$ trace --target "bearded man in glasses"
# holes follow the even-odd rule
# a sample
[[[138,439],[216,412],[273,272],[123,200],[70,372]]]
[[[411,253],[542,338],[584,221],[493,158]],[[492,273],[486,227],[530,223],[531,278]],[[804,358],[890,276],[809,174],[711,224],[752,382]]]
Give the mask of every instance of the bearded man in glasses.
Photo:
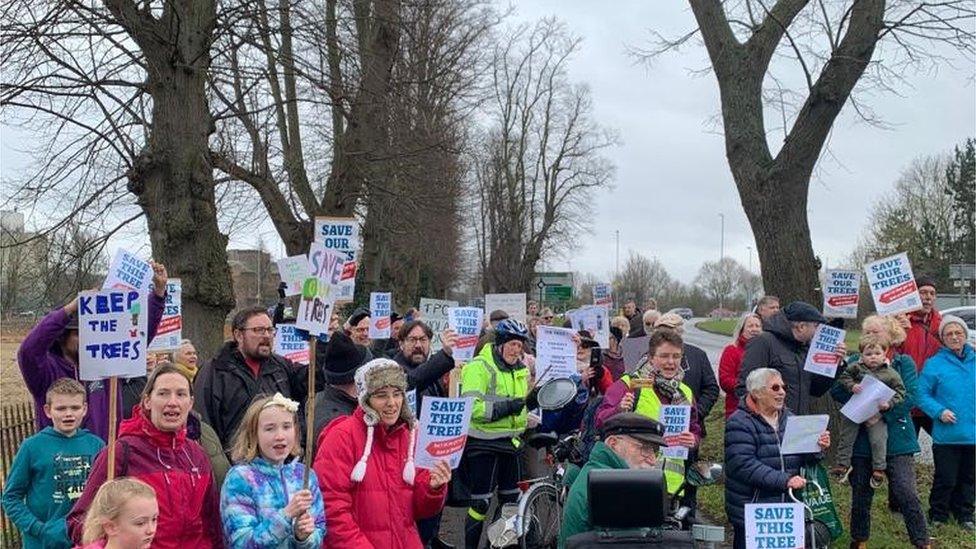
[[[266,309],[258,306],[244,309],[238,312],[232,320],[232,340],[225,343],[218,352],[216,357],[197,374],[194,384],[196,397],[194,407],[214,429],[225,451],[229,451],[233,437],[247,408],[256,396],[280,393],[286,397],[304,404],[308,395],[307,365],[297,364],[273,352],[276,330]],[[316,391],[324,388],[325,377],[321,369],[316,374]],[[298,414],[301,424],[304,420],[304,411]]]

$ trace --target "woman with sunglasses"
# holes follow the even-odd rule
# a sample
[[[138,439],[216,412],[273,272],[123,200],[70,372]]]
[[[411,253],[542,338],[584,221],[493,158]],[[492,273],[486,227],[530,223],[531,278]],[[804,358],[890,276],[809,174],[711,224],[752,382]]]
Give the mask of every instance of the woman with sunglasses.
[[[820,459],[820,454],[800,454],[782,455],[780,447],[786,425],[786,418],[793,414],[785,406],[787,388],[778,371],[770,368],[758,368],[749,373],[746,379],[746,394],[738,408],[727,420],[725,432],[725,509],[734,533],[733,549],[746,548],[744,506],[748,503],[786,502],[788,489],[801,490],[805,484],[805,478],[798,473],[805,463],[814,463]],[[819,436],[818,445],[823,450],[830,446],[830,433],[826,431]]]

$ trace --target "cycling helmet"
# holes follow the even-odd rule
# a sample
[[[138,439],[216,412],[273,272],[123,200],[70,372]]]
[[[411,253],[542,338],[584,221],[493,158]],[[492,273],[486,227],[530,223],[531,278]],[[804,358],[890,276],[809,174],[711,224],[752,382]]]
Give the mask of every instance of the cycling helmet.
[[[529,336],[529,331],[525,324],[515,319],[510,318],[500,321],[495,328],[495,345],[503,345],[509,341],[517,339],[524,342],[528,340]]]

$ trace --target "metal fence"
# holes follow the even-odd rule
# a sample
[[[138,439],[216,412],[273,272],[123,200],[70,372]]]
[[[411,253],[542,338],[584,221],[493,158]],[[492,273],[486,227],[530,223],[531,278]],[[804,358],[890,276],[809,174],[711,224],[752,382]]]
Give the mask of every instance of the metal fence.
[[[34,409],[32,401],[13,404],[8,404],[0,408],[0,489],[1,489],[16,453],[24,439],[34,434]],[[0,509],[0,549],[13,549],[21,547],[21,537],[19,532],[8,519],[5,513]]]

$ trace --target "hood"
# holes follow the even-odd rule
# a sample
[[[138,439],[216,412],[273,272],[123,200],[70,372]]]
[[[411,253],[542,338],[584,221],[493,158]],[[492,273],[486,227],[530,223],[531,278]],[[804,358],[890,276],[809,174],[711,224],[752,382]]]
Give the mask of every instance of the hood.
[[[212,362],[214,366],[229,365],[241,365],[242,367],[246,366],[243,355],[239,352],[237,342],[232,340],[224,343],[218,351]]]
[[[408,426],[402,416],[389,430],[381,424],[373,425],[367,422],[363,407],[359,406],[353,413],[353,421],[361,422],[365,425],[367,434],[362,454],[351,473],[350,479],[357,484],[365,478],[370,456],[373,450],[375,437],[378,446],[383,447],[388,444],[387,439],[393,437],[401,429],[409,429],[409,440],[407,450],[407,459],[402,472],[402,478],[409,485],[414,485],[416,470],[414,460],[414,454],[417,431],[417,421],[412,426]],[[339,422],[334,421],[330,426]]]
[[[772,333],[776,338],[793,347],[799,347],[803,345],[793,337],[791,322],[786,318],[785,313],[779,312],[763,323],[763,327],[764,331]]]
[[[39,434],[61,440],[71,440],[90,433],[87,429],[82,428],[78,428],[72,436],[67,436],[58,431],[52,426],[47,426]]]
[[[146,412],[138,404],[133,407],[132,416],[120,423],[119,436],[135,436],[146,438],[157,447],[174,449],[182,447],[187,441],[187,429],[186,424],[177,432],[165,432],[158,429],[150,420]]]

